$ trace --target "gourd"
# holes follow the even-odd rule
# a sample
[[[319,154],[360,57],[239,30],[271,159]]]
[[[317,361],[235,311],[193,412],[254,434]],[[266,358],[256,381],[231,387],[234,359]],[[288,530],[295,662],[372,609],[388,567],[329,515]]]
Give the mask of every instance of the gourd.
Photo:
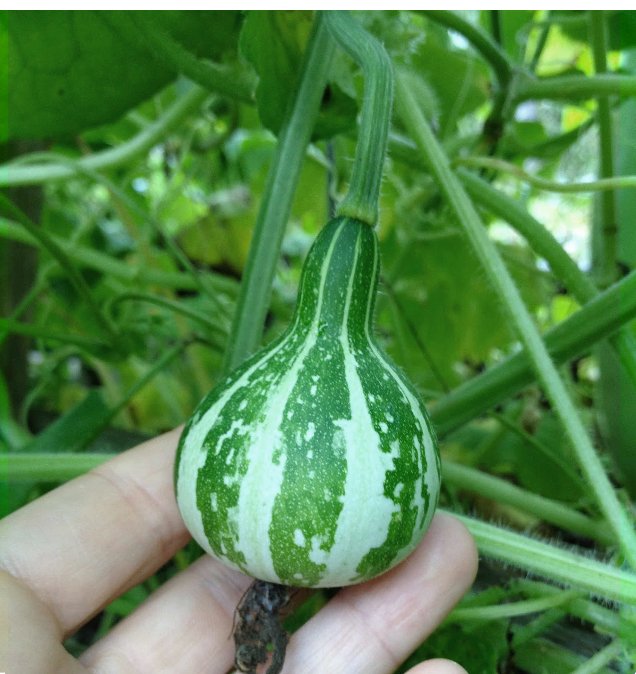
[[[437,504],[440,481],[439,456],[433,431],[423,405],[413,387],[377,345],[371,329],[379,269],[378,243],[372,227],[352,217],[335,217],[320,232],[305,260],[295,312],[288,331],[220,382],[200,404],[182,433],[177,452],[175,482],[178,505],[192,537],[210,554],[229,565],[259,579],[287,585],[314,587],[344,586],[373,578],[402,561],[422,539]]]

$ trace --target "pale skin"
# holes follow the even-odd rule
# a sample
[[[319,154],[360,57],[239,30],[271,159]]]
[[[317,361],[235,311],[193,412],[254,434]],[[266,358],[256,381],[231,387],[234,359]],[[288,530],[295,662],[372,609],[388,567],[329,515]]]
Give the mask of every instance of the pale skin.
[[[251,579],[205,556],[163,585],[143,604],[76,660],[62,647],[63,640],[123,592],[153,574],[189,539],[175,504],[172,483],[172,468],[179,430],[154,439],[120,455],[90,473],[67,483],[0,521],[0,671],[10,674],[225,674],[232,669],[233,643],[230,636],[234,609]],[[447,515],[437,515],[419,548],[402,564],[374,581],[342,590],[290,640],[283,673],[390,674],[438,625],[473,582],[478,558],[472,538],[460,522]],[[408,674],[466,674],[463,668],[448,660],[436,659],[418,664]]]

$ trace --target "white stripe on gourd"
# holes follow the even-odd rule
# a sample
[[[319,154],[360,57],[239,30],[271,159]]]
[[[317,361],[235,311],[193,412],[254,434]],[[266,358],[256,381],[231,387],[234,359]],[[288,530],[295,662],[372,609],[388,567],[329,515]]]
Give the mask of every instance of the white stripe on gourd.
[[[439,494],[439,459],[432,429],[417,394],[374,342],[371,327],[379,264],[377,241],[372,228],[351,218],[337,218],[327,225],[314,243],[304,266],[298,304],[291,326],[281,338],[253,357],[220,384],[202,402],[181,436],[175,470],[177,500],[187,527],[207,552],[255,577],[276,582],[309,586],[338,586],[366,580],[394,566],[416,546],[430,522]]]

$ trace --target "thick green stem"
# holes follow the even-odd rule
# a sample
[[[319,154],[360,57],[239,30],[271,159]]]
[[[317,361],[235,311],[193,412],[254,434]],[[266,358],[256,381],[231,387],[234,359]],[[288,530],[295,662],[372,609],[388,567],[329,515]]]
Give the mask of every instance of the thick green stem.
[[[602,339],[610,336],[630,320],[636,317],[636,271],[632,273],[596,297],[567,319],[544,334],[545,345],[556,363],[562,363],[589,351],[592,346]],[[443,437],[463,424],[512,396],[536,379],[529,359],[524,352],[519,352],[462,384],[434,404],[431,409],[431,414],[439,435]]]
[[[592,595],[623,602],[629,605],[636,603],[636,575],[571,551],[495,526],[471,517],[450,512],[467,526],[474,538],[481,553],[485,556],[496,559],[571,587],[582,590]]]
[[[597,196],[601,204],[595,218],[597,231],[595,236],[597,251],[593,261],[595,274],[599,288],[608,287],[617,277],[617,229],[618,225],[616,195],[611,192],[603,192]],[[597,112],[599,135],[599,176],[601,180],[613,179],[615,173],[614,148],[614,137],[611,106],[608,96],[599,96],[597,100]],[[608,37],[605,11],[589,11],[591,45],[596,75],[607,74]],[[633,184],[636,188],[636,177]]]
[[[442,464],[442,473],[445,481],[461,489],[466,490],[503,504],[507,504],[578,535],[591,538],[605,545],[611,544],[613,539],[604,522],[596,521],[557,501],[540,496],[516,486],[505,480],[490,475],[481,471],[446,460]]]
[[[548,262],[552,271],[579,302],[584,304],[597,295],[598,291],[592,282],[580,269],[550,232],[543,226],[519,203],[473,173],[460,168],[457,173],[473,201],[507,222],[526,239],[533,251]]]
[[[626,98],[636,96],[636,76],[609,74],[588,77],[572,76],[568,75],[539,79],[528,76],[522,76],[518,73],[513,86],[512,101],[517,104],[524,101],[537,99],[570,101],[589,99],[604,95]]]
[[[6,454],[0,454],[0,476],[5,480],[13,482],[28,481],[63,482],[70,480],[87,472],[116,456],[112,453],[77,453],[65,452],[45,453],[17,452]]]
[[[181,96],[155,121],[134,137],[116,147],[83,157],[76,161],[82,169],[99,170],[113,168],[125,164],[135,157],[142,155],[166,136],[167,132],[176,127],[209,96],[209,92],[197,86],[193,86],[190,90]],[[29,155],[20,157],[20,164],[8,163],[0,166],[0,186],[12,186],[50,183],[75,177],[78,170],[71,165],[51,162],[26,165],[25,162],[29,160]]]
[[[306,149],[317,117],[335,47],[324,24],[324,17],[319,14],[308,45],[297,92],[289,115],[282,127],[276,151],[268,177],[256,223],[224,364],[225,371],[229,371],[236,367],[257,348],[261,338],[275,271],[281,245]]]
[[[348,12],[331,11],[326,14],[328,29],[341,47],[364,69],[364,97],[362,105],[359,132],[349,190],[337,210],[338,214],[353,217],[374,226],[378,218],[378,203],[392,109],[393,93],[393,71],[391,61],[384,47],[357,23]]]
[[[494,244],[490,239],[474,207],[450,167],[448,159],[438,143],[412,92],[398,79],[398,100],[400,113],[406,126],[428,163],[430,171],[457,217],[483,268],[500,299],[510,322],[527,353],[533,368],[563,427],[588,484],[630,565],[636,569],[636,532],[631,518],[619,500],[605,472],[604,467],[591,442],[575,407],[526,308],[514,283]]]

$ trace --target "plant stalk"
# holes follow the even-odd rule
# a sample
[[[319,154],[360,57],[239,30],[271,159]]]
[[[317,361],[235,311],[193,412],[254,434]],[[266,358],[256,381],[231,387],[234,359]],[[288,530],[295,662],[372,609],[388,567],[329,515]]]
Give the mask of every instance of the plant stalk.
[[[229,372],[255,351],[261,339],[279,253],[306,149],[317,117],[334,51],[334,46],[325,24],[324,16],[319,12],[307,48],[299,82],[293,105],[281,129],[279,140],[268,176],[249,252],[224,362],[224,371]]]
[[[580,536],[593,539],[605,545],[611,544],[614,540],[605,522],[594,520],[569,507],[558,501],[541,496],[519,487],[507,481],[476,469],[447,460],[442,460],[442,475],[446,482],[464,490],[469,491],[500,503],[509,505]]]
[[[636,603],[636,575],[629,572],[562,548],[493,525],[471,517],[448,512],[464,523],[474,537],[479,549],[482,554],[544,577],[572,588],[582,590],[592,595],[632,605]]]
[[[378,217],[378,204],[393,101],[393,71],[391,61],[384,47],[362,27],[347,11],[331,11],[326,14],[327,26],[340,47],[350,55],[364,71],[364,96],[362,105],[359,132],[349,190],[337,210],[337,214],[356,218],[372,226],[376,224]]]
[[[83,168],[94,170],[103,170],[117,167],[127,163],[132,159],[143,154],[163,139],[170,130],[176,127],[209,96],[209,92],[199,86],[193,86],[162,113],[160,117],[149,125],[138,134],[116,147],[77,159],[77,163]],[[54,161],[43,163],[27,164],[30,155],[25,155],[20,158],[20,163],[6,163],[0,166],[0,187],[21,186],[55,182],[75,177],[77,170],[69,164],[61,164]]]

